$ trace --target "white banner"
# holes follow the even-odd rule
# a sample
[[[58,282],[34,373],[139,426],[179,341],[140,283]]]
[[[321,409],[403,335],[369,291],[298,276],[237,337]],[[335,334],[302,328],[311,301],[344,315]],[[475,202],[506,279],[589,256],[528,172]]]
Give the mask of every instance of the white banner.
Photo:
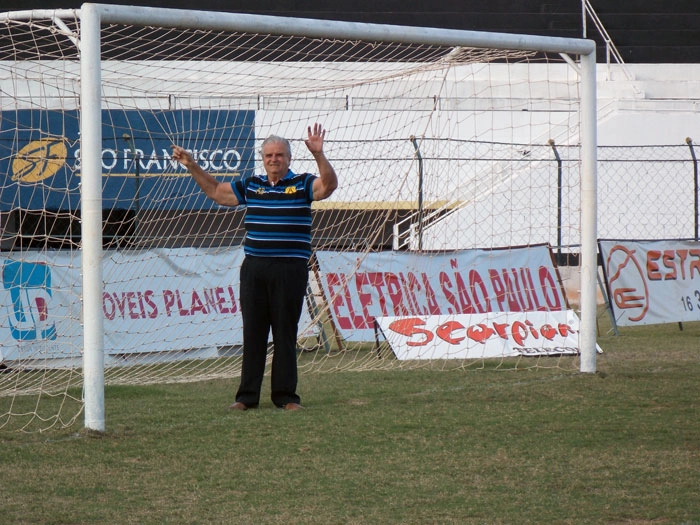
[[[399,360],[445,359],[477,359],[519,356],[576,355],[580,354],[578,337],[580,321],[572,310],[552,312],[496,312],[484,314],[440,316],[402,317],[386,317],[376,318],[377,325]]]
[[[605,268],[608,292],[616,323],[621,326],[627,326],[696,321],[700,320],[700,242],[687,240],[631,241],[599,240],[600,250]]]
[[[104,290],[103,305],[106,355],[121,355],[148,352],[167,352],[242,344],[242,323],[238,294],[240,265],[243,259],[242,247],[212,250],[190,248],[124,252],[105,252],[103,263]],[[13,253],[1,260],[3,285],[0,289],[0,299],[5,308],[0,320],[0,361],[62,359],[72,359],[71,364],[82,355],[83,333],[81,321],[81,299],[82,285],[79,255],[58,251],[24,253],[21,260],[13,260]],[[300,324],[300,330],[310,325],[310,315],[304,307]]]
[[[504,311],[522,312],[537,311],[566,311],[565,297],[547,246],[540,246],[494,250],[468,250],[443,254],[423,254],[390,252],[365,254],[361,253],[316,252],[322,274],[322,284],[335,323],[345,339],[355,341],[372,341],[374,337],[374,318],[391,317],[471,314]]]
[[[239,269],[243,259],[242,248],[215,250],[185,248],[181,249],[153,250],[146,252],[116,252],[105,258],[103,267],[105,283],[103,298],[106,353],[154,352],[242,344],[242,322],[238,300],[239,280]]]
[[[0,319],[0,361],[22,360],[72,358],[81,355],[82,348],[81,305],[79,300],[80,280],[79,265],[68,255],[61,252],[26,252],[20,261],[11,259],[13,254],[8,254],[2,258],[2,277],[3,285],[0,289],[0,299],[3,309]]]

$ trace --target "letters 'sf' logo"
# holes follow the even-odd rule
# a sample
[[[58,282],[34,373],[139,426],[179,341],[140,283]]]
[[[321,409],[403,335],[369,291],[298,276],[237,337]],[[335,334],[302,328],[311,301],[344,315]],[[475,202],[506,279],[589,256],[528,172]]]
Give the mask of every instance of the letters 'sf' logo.
[[[7,305],[10,330],[13,337],[18,341],[35,340],[52,340],[57,338],[55,323],[49,323],[48,305],[52,296],[51,283],[51,273],[47,264],[22,262],[6,260],[2,272],[3,287],[10,292],[11,304]]]
[[[26,183],[35,183],[50,177],[63,167],[66,162],[67,154],[67,149],[63,137],[50,137],[39,140],[30,142],[19,151],[14,158],[12,163],[13,181],[20,181]]]

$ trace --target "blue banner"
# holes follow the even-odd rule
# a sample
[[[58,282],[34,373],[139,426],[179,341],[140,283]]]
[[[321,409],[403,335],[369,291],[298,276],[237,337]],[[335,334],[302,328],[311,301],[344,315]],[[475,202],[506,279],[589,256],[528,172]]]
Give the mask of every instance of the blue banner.
[[[202,110],[146,111],[102,110],[102,141],[103,209],[204,209],[217,206],[206,198],[184,168],[171,158],[171,145],[176,144],[188,149],[203,169],[223,181],[253,174],[255,154],[255,111]],[[0,112],[0,173],[6,174],[0,192],[0,212],[16,208],[73,211],[80,209],[80,171],[79,110],[19,110]]]

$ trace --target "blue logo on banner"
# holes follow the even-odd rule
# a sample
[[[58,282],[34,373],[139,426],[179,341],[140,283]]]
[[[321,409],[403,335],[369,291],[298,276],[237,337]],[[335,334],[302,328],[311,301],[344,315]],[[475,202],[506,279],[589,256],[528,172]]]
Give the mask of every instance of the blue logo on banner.
[[[209,209],[217,205],[206,198],[186,170],[171,158],[171,145],[176,144],[188,149],[201,167],[222,181],[253,175],[255,160],[255,110],[169,110],[165,111],[103,110],[101,162],[104,209],[130,209],[189,210]],[[0,173],[5,173],[7,183],[0,188],[0,211],[9,211],[16,208],[73,211],[80,207],[81,157],[79,135],[79,114],[77,110],[32,110],[0,111]]]
[[[7,305],[9,316],[10,332],[16,341],[41,340],[52,340],[57,338],[55,323],[49,323],[49,315],[48,306],[52,296],[50,268],[45,264],[5,260],[2,272],[3,287],[10,292],[11,305]]]

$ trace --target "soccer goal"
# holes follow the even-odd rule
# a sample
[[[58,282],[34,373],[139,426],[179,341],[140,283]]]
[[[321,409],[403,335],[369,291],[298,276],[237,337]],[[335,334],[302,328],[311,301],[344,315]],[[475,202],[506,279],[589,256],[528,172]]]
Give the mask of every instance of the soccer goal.
[[[329,200],[314,205],[314,230],[309,291],[299,333],[300,370],[323,371],[400,366],[482,366],[487,359],[516,366],[563,366],[595,372],[597,267],[596,244],[596,87],[594,42],[588,40],[85,3],[80,9],[0,13],[0,165],[4,175],[0,190],[3,314],[0,325],[0,427],[31,429],[73,424],[83,412],[87,429],[105,430],[104,385],[235,377],[239,373],[242,337],[238,295],[238,269],[242,258],[243,210],[221,208],[208,201],[170,154],[173,143],[189,149],[203,168],[224,181],[261,171],[259,144],[271,133],[291,139],[293,171],[315,171],[303,141],[308,126],[320,121],[328,131],[325,150],[339,175],[340,187]],[[450,344],[471,338],[475,347],[456,356],[443,352],[415,354],[415,347],[433,337]],[[517,340],[517,352],[487,355],[483,349],[490,334],[501,342]],[[409,338],[404,354],[386,341],[389,328]],[[542,339],[553,340],[557,331],[576,341],[536,350]],[[483,316],[470,327],[461,321],[463,315]]]

